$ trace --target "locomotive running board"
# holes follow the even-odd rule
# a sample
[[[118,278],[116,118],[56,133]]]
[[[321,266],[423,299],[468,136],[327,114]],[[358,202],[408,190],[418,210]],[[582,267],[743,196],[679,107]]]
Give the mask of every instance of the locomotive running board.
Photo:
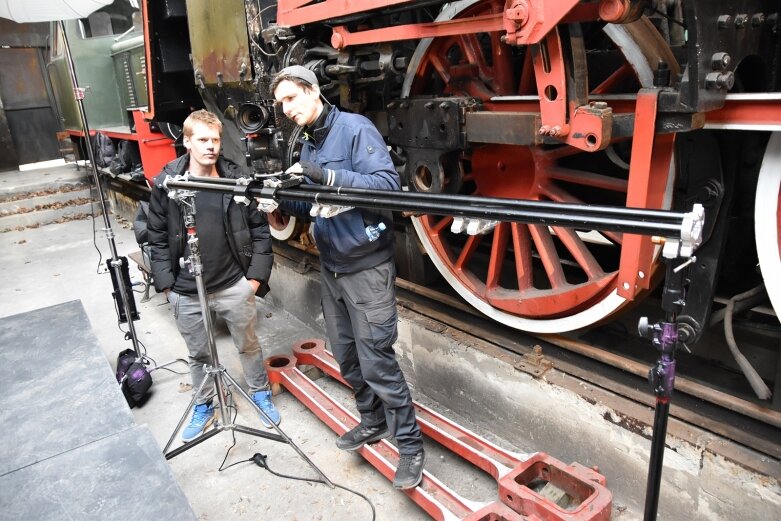
[[[487,473],[497,480],[499,501],[480,503],[463,498],[425,470],[423,480],[419,487],[404,492],[433,518],[439,520],[498,521],[507,520],[548,521],[604,521],[611,517],[612,495],[605,486],[606,479],[597,472],[576,463],[567,465],[541,452],[529,455],[507,451],[420,404],[413,401],[418,421],[424,434]],[[358,424],[357,419],[300,370],[297,365],[311,365],[346,385],[331,354],[320,339],[309,339],[297,343],[293,348],[295,357],[279,356],[269,358],[266,363],[271,383],[281,384],[340,436]],[[397,448],[383,439],[380,443],[363,446],[358,452],[387,478],[392,480],[399,457]],[[566,493],[572,500],[566,509],[531,489],[529,484],[547,482]]]

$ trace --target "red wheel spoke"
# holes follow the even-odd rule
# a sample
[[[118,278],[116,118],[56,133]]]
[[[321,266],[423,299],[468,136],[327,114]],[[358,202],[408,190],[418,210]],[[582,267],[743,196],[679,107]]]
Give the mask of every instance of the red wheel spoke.
[[[466,266],[468,266],[470,260],[477,247],[482,239],[482,235],[477,235],[473,236],[469,236],[458,258],[454,264],[454,267],[457,271],[462,272],[466,271]]]
[[[600,174],[579,170],[557,167],[552,167],[546,170],[546,176],[549,178],[580,185],[590,186],[596,188],[626,193],[628,184],[626,179],[619,179]]]
[[[571,195],[555,185],[547,184],[541,187],[541,193],[551,200],[557,202],[573,204],[585,204],[582,200]],[[609,238],[615,243],[620,245],[622,243],[623,233],[603,231],[601,234]]]
[[[516,271],[516,276],[519,290],[521,291],[533,287],[531,244],[528,226],[524,224],[516,223],[511,224]]]
[[[521,75],[518,88],[518,95],[531,95],[536,94],[536,81],[534,71],[534,66],[531,52],[527,49],[524,54],[523,63],[521,71]]]
[[[449,226],[453,219],[453,216],[445,216],[438,219],[430,228],[434,235],[440,235],[444,229],[445,229]],[[429,217],[429,221],[434,221],[433,216]]]
[[[491,252],[491,256],[489,260],[488,271],[486,279],[486,288],[490,291],[498,286],[504,264],[505,252],[507,247],[510,223],[500,223],[494,228]]]
[[[624,63],[620,68],[613,73],[601,83],[592,90],[591,94],[596,94],[594,95],[609,93],[614,87],[632,74],[631,66],[627,63]]]
[[[451,77],[450,72],[450,64],[445,61],[440,55],[434,55],[430,57],[430,62],[442,80],[446,84],[450,82]]]
[[[559,288],[567,284],[560,258],[557,252],[551,235],[547,226],[535,225],[529,225],[529,229],[530,233],[546,272],[552,288]]]
[[[577,234],[575,230],[569,228],[553,227],[554,231],[578,264],[583,270],[590,280],[603,277],[604,272],[599,264],[583,241]]]
[[[486,61],[482,51],[481,46],[476,34],[466,34],[459,37],[461,43],[461,47],[464,52],[465,57],[469,63],[477,66],[480,79],[490,84],[493,77],[491,69]]]
[[[498,95],[505,95],[516,94],[513,67],[511,59],[511,51],[509,47],[501,42],[499,33],[491,33],[490,35],[492,46],[494,50],[492,59],[493,61],[493,74],[494,80],[493,85]]]

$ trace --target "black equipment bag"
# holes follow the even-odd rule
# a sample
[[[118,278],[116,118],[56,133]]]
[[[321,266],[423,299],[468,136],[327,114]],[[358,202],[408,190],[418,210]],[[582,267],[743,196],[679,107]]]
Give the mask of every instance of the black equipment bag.
[[[135,361],[135,352],[131,349],[126,349],[118,354],[116,377],[128,404],[131,409],[141,403],[146,393],[152,385],[152,378],[146,367],[143,363]]]

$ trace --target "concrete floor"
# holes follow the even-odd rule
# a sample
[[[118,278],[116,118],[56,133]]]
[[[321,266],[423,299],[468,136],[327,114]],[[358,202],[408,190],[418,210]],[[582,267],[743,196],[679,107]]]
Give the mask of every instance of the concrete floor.
[[[99,342],[113,370],[118,352],[132,345],[123,339],[127,326],[117,324],[110,277],[104,268],[106,258],[110,253],[101,218],[67,222],[0,234],[0,318],[76,299],[82,302]],[[174,474],[200,520],[276,519],[287,520],[373,519],[367,502],[345,491],[316,484],[279,478],[250,463],[242,463],[220,472],[219,468],[234,439],[225,431],[169,461]],[[377,510],[377,519],[409,520],[428,519],[424,512],[359,456],[338,450],[334,444],[336,435],[288,392],[274,397],[282,416],[282,429],[333,482],[357,490],[369,497]],[[184,375],[161,370],[153,372],[154,383],[149,399],[142,407],[131,409],[136,422],[148,426],[161,448],[165,445],[190,400],[189,377],[185,364],[175,364],[170,367]],[[137,336],[149,355],[159,363],[186,356],[186,348],[175,327],[167,301],[152,291],[151,301],[141,304],[141,294],[135,294],[141,317],[135,324]],[[288,352],[297,339],[322,337],[322,333],[307,326],[268,301],[258,300],[260,316],[258,330],[265,355]],[[251,458],[258,451],[268,456],[268,466],[279,473],[313,478],[317,476],[289,446],[237,433],[235,446],[228,455],[227,464]],[[243,385],[241,369],[226,327],[218,323],[216,336],[221,359],[230,374]],[[117,252],[122,256],[138,249],[129,225],[111,217]],[[262,429],[251,407],[238,398],[238,423]],[[324,382],[328,389],[349,405],[351,396],[336,384]],[[133,263],[130,270],[134,281],[142,281]],[[143,501],[144,490],[130,492]]]

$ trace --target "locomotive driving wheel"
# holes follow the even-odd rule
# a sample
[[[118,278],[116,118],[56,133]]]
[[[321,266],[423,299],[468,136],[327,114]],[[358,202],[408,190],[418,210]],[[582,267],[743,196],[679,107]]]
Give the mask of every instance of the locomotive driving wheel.
[[[654,266],[658,250],[634,248],[622,253],[623,234],[514,223],[500,223],[487,233],[472,236],[450,232],[453,217],[424,215],[413,218],[416,231],[429,257],[450,285],[467,301],[493,319],[524,331],[547,333],[568,331],[591,325],[620,310],[629,301],[618,294],[618,268],[634,254],[636,266]],[[613,141],[604,151],[590,153],[565,145],[520,146],[491,144],[474,145],[457,158],[458,166],[443,161],[443,191],[454,192],[452,184],[462,194],[571,203],[625,206],[630,188],[631,140]],[[482,110],[529,110],[518,100],[537,93],[530,49],[502,44],[499,33],[436,37],[422,42],[414,54],[404,86],[404,96],[435,95],[471,96],[482,101]],[[606,66],[603,62],[587,80],[594,94],[635,94],[644,84],[638,49],[649,42],[658,46],[658,39],[646,38],[630,41],[631,51],[612,43],[599,31],[597,36],[615,46],[603,53],[614,61]],[[660,161],[649,176],[657,180],[655,189],[644,196],[648,208],[670,208],[672,176],[671,161]],[[440,20],[502,12],[504,0],[467,0],[451,4],[440,16]],[[562,28],[561,38],[584,38],[563,43],[574,52],[594,43],[585,39],[578,28]],[[671,158],[672,145],[653,152]],[[572,59],[586,61],[585,52]],[[651,273],[640,273],[641,278],[650,277]]]
[[[755,233],[758,257],[767,293],[778,316],[781,316],[781,132],[773,132],[767,147],[758,179],[755,203]]]

